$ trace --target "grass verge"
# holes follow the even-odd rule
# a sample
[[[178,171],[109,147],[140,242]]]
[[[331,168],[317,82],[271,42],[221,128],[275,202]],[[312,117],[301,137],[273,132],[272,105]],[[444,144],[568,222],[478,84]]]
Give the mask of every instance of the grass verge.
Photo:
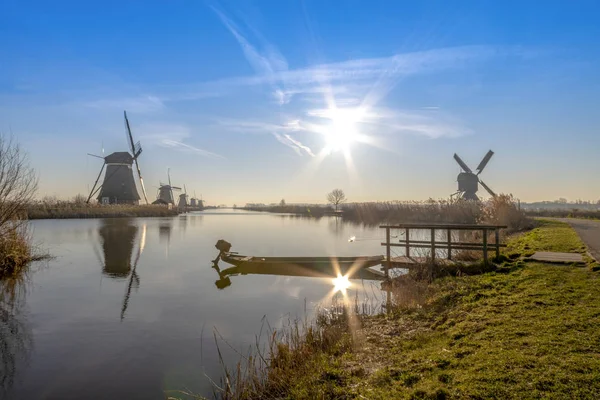
[[[439,278],[430,283],[418,282],[411,296],[407,296],[411,288],[403,287],[393,293],[394,304],[389,313],[375,316],[337,319],[318,326],[318,336],[312,330],[300,335],[296,327],[293,342],[273,338],[269,354],[259,356],[261,368],[244,368],[249,379],[237,381],[236,390],[218,393],[221,398],[234,399],[284,398],[291,399],[359,399],[404,399],[489,398],[518,399],[551,398],[600,398],[600,307],[600,275],[586,268],[506,261],[501,269],[477,275]],[[522,256],[534,251],[585,251],[585,247],[569,226],[555,221],[541,221],[536,229],[511,239],[506,254]]]
[[[566,223],[558,221],[541,219],[537,221],[538,225],[535,229],[529,231],[523,234],[515,236],[508,241],[505,253],[511,258],[515,258],[515,256],[529,256],[538,251],[568,252],[585,253],[587,249],[585,245],[574,230]]]

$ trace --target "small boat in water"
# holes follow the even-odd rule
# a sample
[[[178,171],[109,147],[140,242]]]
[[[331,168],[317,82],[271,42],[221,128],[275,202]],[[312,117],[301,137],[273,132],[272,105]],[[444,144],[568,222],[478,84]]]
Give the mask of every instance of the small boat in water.
[[[215,247],[220,250],[219,259],[235,266],[226,270],[228,275],[239,274],[260,274],[317,277],[334,277],[339,274],[347,275],[351,278],[380,280],[384,278],[384,274],[371,268],[384,262],[384,256],[331,257],[268,257],[246,256],[229,251],[231,246],[228,242],[220,240]]]
[[[367,268],[381,264],[384,260],[384,256],[369,256],[347,257],[266,257],[246,256],[228,252],[221,254],[221,259],[226,262],[238,266],[246,266],[250,265],[275,267],[278,266],[293,266],[317,269],[329,269],[337,267],[341,270],[347,270],[353,267],[358,268]]]

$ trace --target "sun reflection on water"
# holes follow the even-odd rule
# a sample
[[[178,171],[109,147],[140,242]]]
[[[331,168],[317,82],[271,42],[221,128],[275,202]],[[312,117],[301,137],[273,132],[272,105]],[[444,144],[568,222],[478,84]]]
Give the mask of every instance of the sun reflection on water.
[[[343,276],[340,273],[336,278],[332,279],[332,282],[334,286],[334,293],[341,292],[345,295],[348,288],[352,286],[347,275]]]

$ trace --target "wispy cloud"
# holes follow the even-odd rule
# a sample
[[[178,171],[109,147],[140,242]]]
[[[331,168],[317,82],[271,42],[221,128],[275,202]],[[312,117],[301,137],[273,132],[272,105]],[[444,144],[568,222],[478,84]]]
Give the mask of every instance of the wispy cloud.
[[[226,119],[217,120],[218,126],[227,130],[237,132],[255,134],[265,134],[270,133],[277,141],[286,146],[293,149],[300,156],[306,154],[314,157],[315,155],[311,148],[292,136],[294,132],[306,131],[305,127],[303,127],[300,120],[290,120],[282,124],[278,124],[270,122],[256,121],[250,121]]]
[[[127,110],[136,113],[149,113],[161,110],[165,107],[163,100],[156,96],[149,96],[130,97],[122,98],[103,99],[85,102],[82,104],[86,107],[105,110]]]
[[[198,154],[204,156],[212,158],[217,158],[224,159],[224,157],[218,154],[210,152],[206,150],[181,142],[169,139],[162,139],[160,143],[163,147],[169,148],[185,152]]]
[[[288,134],[280,134],[272,131],[273,136],[281,143],[293,149],[298,155],[302,156],[303,152],[313,157],[316,155],[313,152],[309,147],[304,145],[299,141],[293,138]]]
[[[273,86],[273,96],[280,105],[285,104],[289,102],[289,97],[283,89],[278,74],[288,70],[288,64],[286,59],[278,50],[275,46],[267,42],[260,35],[260,38],[263,43],[261,51],[247,39],[247,35],[243,35],[239,26],[235,23],[222,12],[215,7],[211,7],[218,16],[224,25],[238,42],[247,60],[259,76],[267,83]],[[253,29],[249,29],[255,32]]]
[[[220,155],[184,142],[191,137],[191,131],[187,126],[175,124],[169,124],[155,123],[153,124],[142,124],[138,130],[142,133],[140,137],[144,144],[157,146],[187,153],[192,153],[211,158],[218,158],[223,159],[224,157]]]

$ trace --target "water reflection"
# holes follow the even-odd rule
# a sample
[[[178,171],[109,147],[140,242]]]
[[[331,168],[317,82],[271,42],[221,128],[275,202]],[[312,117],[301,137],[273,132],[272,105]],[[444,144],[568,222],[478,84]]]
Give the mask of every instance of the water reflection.
[[[159,240],[161,243],[166,242],[168,246],[170,242],[171,235],[172,231],[172,224],[171,220],[167,220],[165,221],[161,221],[159,225]]]
[[[219,279],[215,282],[215,286],[221,290],[232,285],[230,277],[242,275],[266,275],[296,277],[323,278],[332,279],[341,275],[347,279],[355,279],[380,281],[384,280],[384,275],[378,271],[368,267],[360,262],[356,262],[351,264],[341,262],[337,262],[335,258],[331,259],[329,267],[323,265],[317,266],[313,266],[295,263],[281,262],[268,263],[252,262],[242,263],[238,265],[228,266],[221,270],[219,263],[221,261],[222,252],[217,258],[211,261],[213,269],[218,273]]]
[[[138,262],[145,247],[146,237],[146,225],[143,225],[142,228],[139,248],[134,262],[132,271],[130,276],[125,294],[123,301],[121,312],[121,322],[124,318],[128,306],[132,288],[139,289],[140,284],[140,280],[137,271]]]
[[[104,274],[111,277],[122,278],[127,277],[131,270],[131,260],[136,237],[138,230],[138,226],[134,225],[132,220],[128,218],[117,218],[113,219],[104,219],[98,231],[101,239],[104,257],[103,270]]]
[[[8,279],[0,282],[0,376],[0,397],[7,395],[14,382],[15,375],[19,361],[26,359],[31,349],[33,344],[31,331],[25,321],[23,311],[25,296],[25,282],[19,279]]]
[[[131,295],[133,289],[138,290],[140,285],[140,280],[137,269],[140,258],[145,246],[146,238],[146,224],[142,225],[141,229],[136,225],[132,219],[121,218],[119,219],[107,219],[103,220],[98,232],[101,239],[103,251],[103,260],[101,263],[103,267],[103,274],[113,278],[128,278],[121,310],[121,320],[124,319]],[[139,245],[135,251],[136,244],[139,239]]]

